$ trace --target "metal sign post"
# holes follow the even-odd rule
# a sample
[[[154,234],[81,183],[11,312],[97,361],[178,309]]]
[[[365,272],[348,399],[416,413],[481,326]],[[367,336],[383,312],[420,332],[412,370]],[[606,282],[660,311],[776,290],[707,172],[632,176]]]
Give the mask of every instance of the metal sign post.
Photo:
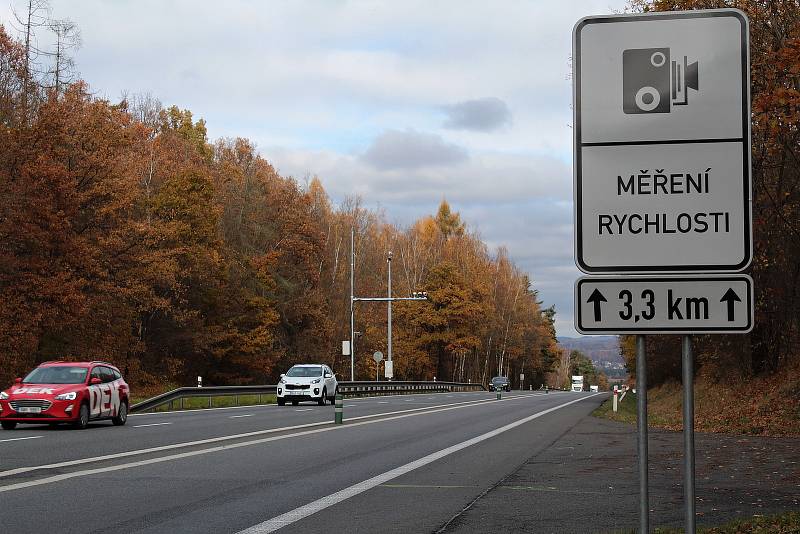
[[[379,381],[379,377],[380,363],[383,359],[383,353],[379,351],[375,351],[373,355],[373,358],[376,364],[376,382]]]
[[[694,405],[693,382],[694,373],[693,366],[692,341],[690,335],[684,335],[682,339],[683,408],[684,444],[684,494],[686,521],[686,533],[695,533],[695,459],[694,436]]]
[[[639,515],[640,533],[649,533],[649,528],[648,447],[647,405],[646,350],[646,341],[644,335],[636,335],[636,373],[637,395],[637,448],[639,479]]]

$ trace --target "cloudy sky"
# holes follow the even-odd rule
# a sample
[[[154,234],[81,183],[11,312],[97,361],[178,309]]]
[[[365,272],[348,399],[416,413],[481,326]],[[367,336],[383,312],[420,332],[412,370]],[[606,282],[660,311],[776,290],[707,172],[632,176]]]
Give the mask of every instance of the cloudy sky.
[[[53,18],[70,18],[81,28],[83,47],[75,54],[79,72],[99,95],[116,100],[123,92],[152,94],[166,105],[178,105],[207,120],[210,137],[245,136],[256,142],[261,153],[285,175],[318,175],[335,202],[353,193],[361,196],[366,206],[383,208],[389,221],[405,226],[422,215],[433,213],[443,197],[491,247],[506,246],[515,262],[530,275],[545,305],[556,304],[558,335],[575,335],[572,316],[572,286],[579,273],[573,263],[572,208],[571,88],[569,78],[572,26],[582,16],[623,11],[625,0],[431,1],[198,1],[124,0],[88,1],[51,0]],[[12,8],[22,10],[22,0],[0,0],[0,23],[9,26]]]

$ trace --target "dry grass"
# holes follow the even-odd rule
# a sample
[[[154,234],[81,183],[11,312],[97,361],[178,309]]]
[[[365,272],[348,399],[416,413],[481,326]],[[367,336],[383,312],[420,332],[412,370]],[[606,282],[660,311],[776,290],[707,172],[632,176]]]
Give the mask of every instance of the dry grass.
[[[695,431],[770,436],[800,436],[800,370],[794,370],[777,375],[727,383],[715,381],[705,376],[698,377],[695,383]],[[682,385],[678,383],[668,383],[652,389],[648,392],[648,425],[655,427],[678,431],[682,430]],[[594,413],[598,416],[635,424],[636,418],[635,396],[628,394],[624,400],[617,415],[610,410],[610,399]]]

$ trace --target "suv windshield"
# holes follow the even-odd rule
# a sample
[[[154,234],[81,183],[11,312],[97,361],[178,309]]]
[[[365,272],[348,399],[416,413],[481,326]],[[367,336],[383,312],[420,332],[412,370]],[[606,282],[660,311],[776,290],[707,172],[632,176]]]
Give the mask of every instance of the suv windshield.
[[[322,375],[322,368],[317,366],[295,366],[290,369],[286,374],[286,376],[291,377],[317,377]]]
[[[24,378],[23,383],[30,384],[81,384],[86,380],[87,368],[83,367],[61,366],[53,367],[41,367],[34,370]]]
[[[503,383],[507,381],[508,380],[504,377],[496,377],[492,379],[493,384],[494,383]]]

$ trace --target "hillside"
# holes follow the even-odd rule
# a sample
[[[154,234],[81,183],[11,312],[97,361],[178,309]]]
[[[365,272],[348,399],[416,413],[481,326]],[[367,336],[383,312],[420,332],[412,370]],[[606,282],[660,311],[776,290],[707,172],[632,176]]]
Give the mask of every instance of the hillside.
[[[578,350],[590,358],[596,367],[610,377],[626,376],[627,372],[624,366],[624,361],[620,353],[618,336],[585,336],[583,337],[557,337],[558,345],[566,351]]]

